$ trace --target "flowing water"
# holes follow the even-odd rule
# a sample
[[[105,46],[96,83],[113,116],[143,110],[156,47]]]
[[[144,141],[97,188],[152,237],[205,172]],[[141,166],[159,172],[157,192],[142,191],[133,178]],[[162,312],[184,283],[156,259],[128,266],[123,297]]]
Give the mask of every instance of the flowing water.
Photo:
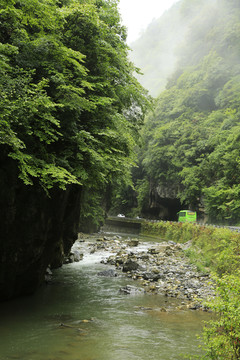
[[[209,319],[210,315],[200,311],[176,310],[179,300],[171,299],[158,295],[148,295],[141,293],[133,296],[120,293],[119,289],[127,284],[136,285],[131,279],[124,277],[106,277],[98,276],[98,272],[112,267],[100,263],[100,259],[107,255],[103,253],[87,254],[81,262],[66,265],[55,271],[52,283],[43,287],[33,296],[1,304],[0,309],[0,359],[37,360],[181,360],[184,354],[199,354],[199,341],[196,335],[201,333],[203,321]],[[168,311],[163,311],[166,307]]]

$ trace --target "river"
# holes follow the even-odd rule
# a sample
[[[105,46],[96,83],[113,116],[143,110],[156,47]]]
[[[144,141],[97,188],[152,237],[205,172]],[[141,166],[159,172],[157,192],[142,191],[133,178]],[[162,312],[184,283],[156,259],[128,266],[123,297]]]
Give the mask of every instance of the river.
[[[98,272],[110,268],[110,265],[101,264],[100,260],[110,255],[100,251],[96,253],[85,255],[82,261],[65,265],[61,268],[54,271],[52,283],[42,287],[32,296],[0,304],[0,359],[33,360],[181,360],[184,354],[198,354],[200,341],[196,335],[202,332],[203,321],[209,319],[211,315],[203,311],[177,310],[176,306],[180,300],[169,298],[163,296],[140,293],[135,295],[125,295],[118,290],[128,284],[134,284],[133,280],[124,276],[114,277],[108,277],[98,276]],[[161,311],[166,307],[168,311]]]

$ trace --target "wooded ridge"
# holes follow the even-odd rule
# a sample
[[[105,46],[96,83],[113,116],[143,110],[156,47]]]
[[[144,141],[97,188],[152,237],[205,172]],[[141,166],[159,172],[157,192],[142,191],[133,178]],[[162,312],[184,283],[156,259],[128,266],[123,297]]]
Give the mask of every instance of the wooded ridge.
[[[168,43],[169,38],[164,39],[160,30],[164,24],[174,24],[176,33],[181,33],[184,19],[188,19],[184,28],[185,35],[178,47],[175,70],[169,77],[166,87],[156,100],[154,109],[147,117],[142,131],[143,143],[139,151],[139,168],[133,171],[134,182],[137,188],[138,206],[132,205],[136,214],[148,215],[150,207],[156,207],[155,216],[161,219],[161,204],[165,207],[170,206],[171,199],[179,200],[175,204],[175,215],[181,205],[196,210],[202,219],[207,216],[208,222],[219,223],[238,224],[240,213],[240,165],[239,161],[240,157],[239,139],[240,133],[239,118],[240,112],[240,89],[239,85],[240,73],[239,59],[240,55],[239,39],[240,35],[240,6],[238,1],[214,0],[189,1],[185,0],[177,3],[175,7],[165,14],[163,19],[156,20],[137,42],[138,50],[144,52],[139,43],[145,44],[144,53],[152,55],[158,46],[163,52],[158,54],[164,62],[164,50]],[[145,39],[154,36],[154,41],[147,44]],[[160,65],[155,74],[157,78],[162,69]],[[147,69],[145,77],[151,78]],[[171,218],[165,211],[167,220]]]

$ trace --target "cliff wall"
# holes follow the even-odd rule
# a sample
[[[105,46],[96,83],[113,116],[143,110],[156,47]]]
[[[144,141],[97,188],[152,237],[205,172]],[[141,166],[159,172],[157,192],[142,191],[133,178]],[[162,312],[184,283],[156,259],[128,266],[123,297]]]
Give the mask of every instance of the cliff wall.
[[[52,191],[49,197],[42,188],[37,185],[31,186],[26,186],[17,178],[17,169],[14,163],[8,159],[6,163],[2,162],[3,165],[0,171],[0,250],[0,300],[5,300],[22,295],[33,293],[44,280],[46,268],[50,264],[54,267],[61,266],[64,255],[68,253],[77,236],[80,212],[81,190],[80,186],[70,186],[66,191],[58,190]]]

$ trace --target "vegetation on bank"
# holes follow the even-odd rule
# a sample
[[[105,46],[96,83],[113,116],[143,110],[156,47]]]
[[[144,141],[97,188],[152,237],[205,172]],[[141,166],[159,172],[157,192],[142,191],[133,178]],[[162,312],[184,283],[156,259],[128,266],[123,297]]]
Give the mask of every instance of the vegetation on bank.
[[[240,269],[240,233],[232,231],[228,228],[221,228],[188,223],[166,222],[161,221],[155,222],[146,221],[142,223],[142,232],[148,234],[160,236],[163,240],[171,240],[177,242],[184,243],[191,241],[192,245],[190,249],[186,251],[186,255],[195,263],[199,270],[210,270],[215,272],[220,276],[227,273],[230,274],[234,274],[237,269]]]
[[[240,272],[238,268],[233,275],[225,274],[221,277],[215,277],[216,285],[216,299],[206,304],[218,315],[217,320],[207,323],[204,329],[203,338],[206,345],[204,346],[205,354],[203,360],[213,359],[214,360],[238,360],[240,357],[240,306],[239,302],[240,294]]]
[[[202,272],[207,271],[212,273],[216,288],[216,297],[207,301],[207,306],[218,314],[217,319],[207,323],[204,329],[203,335],[204,343],[204,355],[201,359],[208,360],[236,360],[240,358],[240,305],[239,301],[240,295],[240,234],[227,228],[218,228],[211,226],[205,226],[196,224],[165,222],[149,222],[147,221],[142,223],[142,233],[145,233],[158,236],[165,240],[170,240],[182,243],[191,242],[191,246],[184,252],[198,268]]]

